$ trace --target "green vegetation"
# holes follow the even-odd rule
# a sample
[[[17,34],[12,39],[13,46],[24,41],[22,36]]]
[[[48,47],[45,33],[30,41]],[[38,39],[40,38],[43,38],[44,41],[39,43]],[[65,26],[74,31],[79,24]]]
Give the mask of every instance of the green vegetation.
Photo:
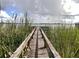
[[[72,58],[73,57],[78,58],[79,56],[79,29],[78,28],[74,28],[70,27],[71,28],[67,28],[63,26],[62,27],[50,28],[43,28],[46,34],[55,48],[61,56],[61,57],[68,58]]]
[[[4,26],[4,24],[0,24],[0,58],[4,58],[4,57],[10,57],[11,54],[19,47],[20,44],[22,43],[26,36],[27,37],[27,35],[31,32],[32,28],[29,25],[22,25],[21,23],[20,26],[17,27],[16,24],[7,24]],[[3,27],[4,26],[4,27]]]

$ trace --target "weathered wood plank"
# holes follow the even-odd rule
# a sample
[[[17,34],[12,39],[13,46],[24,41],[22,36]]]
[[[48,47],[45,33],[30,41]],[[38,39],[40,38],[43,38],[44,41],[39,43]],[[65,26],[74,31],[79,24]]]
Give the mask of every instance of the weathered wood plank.
[[[35,58],[36,46],[37,35],[37,31],[36,30],[33,36],[33,38],[30,42],[30,46],[31,50],[29,53],[28,58]]]
[[[42,29],[41,28],[42,35],[43,35],[45,40],[51,51],[55,58],[61,58],[61,57],[54,47],[49,40]]]
[[[35,27],[33,30],[28,36],[22,43],[11,56],[10,58],[19,58],[20,55],[25,47],[27,47],[27,45],[33,34],[35,30]]]
[[[45,43],[43,37],[42,39],[42,35],[40,30],[39,28],[38,35],[38,58],[49,58],[48,51],[47,53],[47,48],[45,47],[44,46]]]

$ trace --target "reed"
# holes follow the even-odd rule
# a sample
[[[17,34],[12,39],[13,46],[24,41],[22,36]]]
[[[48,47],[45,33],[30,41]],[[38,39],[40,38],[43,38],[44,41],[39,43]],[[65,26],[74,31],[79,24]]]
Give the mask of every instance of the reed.
[[[56,28],[49,27],[51,28],[43,28],[46,34],[50,40],[52,44],[53,44],[55,48],[63,58],[74,58],[72,57],[78,58],[79,56],[79,29],[75,27],[76,28],[70,27],[71,28],[67,28],[64,26],[60,27],[56,27]]]
[[[33,29],[29,26],[31,25],[25,25],[27,26],[22,25],[24,26],[18,26],[20,27],[16,28],[16,24],[6,24],[6,26],[4,27],[0,26],[0,58],[10,57],[10,56],[16,49],[16,48],[20,47],[19,46],[27,36],[31,31]]]

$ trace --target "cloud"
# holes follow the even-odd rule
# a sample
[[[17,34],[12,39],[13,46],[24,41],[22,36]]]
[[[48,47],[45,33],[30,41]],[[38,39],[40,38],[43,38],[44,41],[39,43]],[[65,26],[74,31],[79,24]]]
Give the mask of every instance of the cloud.
[[[79,3],[79,0],[72,0],[75,1],[77,3]]]
[[[4,9],[5,7],[9,5],[16,6],[17,8],[20,9],[22,12],[30,11],[31,13],[38,13],[38,14],[42,14],[43,16],[44,14],[46,15],[46,14],[50,14],[50,15],[58,15],[58,14],[61,14],[64,13],[62,12],[61,0],[0,0],[1,1],[1,6],[2,6],[2,8]],[[39,7],[35,8],[36,5]],[[37,1],[37,2],[34,2]],[[38,2],[40,2],[38,3]]]

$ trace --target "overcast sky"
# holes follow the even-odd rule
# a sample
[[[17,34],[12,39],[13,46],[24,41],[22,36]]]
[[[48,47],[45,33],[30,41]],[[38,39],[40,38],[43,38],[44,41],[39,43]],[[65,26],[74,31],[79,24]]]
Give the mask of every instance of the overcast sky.
[[[20,11],[25,12],[27,11],[32,13],[45,14],[50,14],[55,15],[62,14],[62,11],[61,0],[0,0],[1,2],[2,9],[6,10],[4,9],[7,7],[8,9],[8,6],[13,6],[20,10]]]
[[[31,14],[35,14],[48,15],[59,15],[64,14],[64,9],[67,14],[68,12],[72,14],[79,14],[79,0],[0,0],[0,2],[2,9],[6,11],[7,9],[9,14],[9,12],[16,12],[18,12],[16,13],[23,12],[27,12]],[[79,19],[79,17],[77,20],[74,21],[78,21],[79,21],[78,19]],[[63,1],[63,2],[62,3],[62,1]]]
[[[79,7],[79,0],[0,0],[0,2],[2,9],[6,10],[5,9],[5,8],[14,7],[20,11],[22,12],[26,12],[27,11],[28,12],[42,14],[50,14],[54,15],[63,14],[63,9],[62,4],[61,6],[62,1],[67,1],[64,3],[64,7],[65,11],[69,12],[72,11],[70,12],[75,12],[75,10],[76,8],[78,13],[78,7],[79,9],[78,5]],[[70,8],[70,9],[69,10],[69,8]]]

